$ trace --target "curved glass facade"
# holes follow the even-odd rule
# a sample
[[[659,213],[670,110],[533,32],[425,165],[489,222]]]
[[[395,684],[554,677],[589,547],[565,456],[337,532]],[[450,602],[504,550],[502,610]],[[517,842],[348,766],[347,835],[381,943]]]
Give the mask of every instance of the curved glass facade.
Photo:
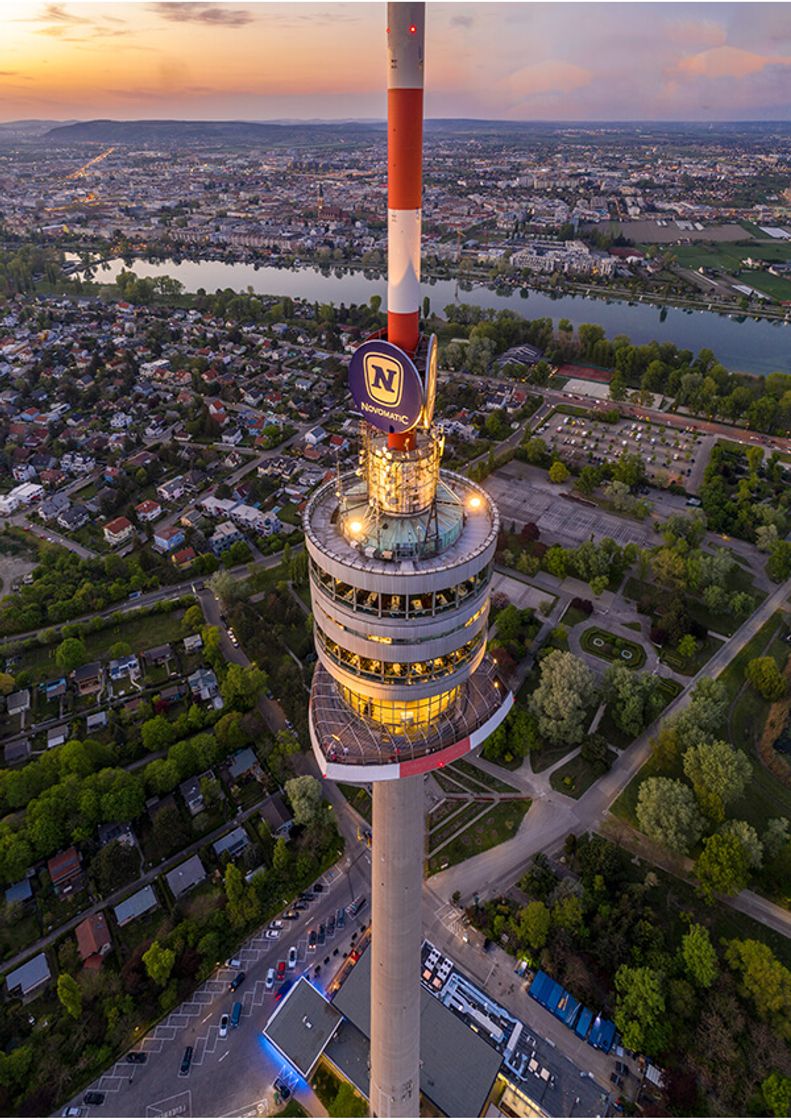
[[[332,661],[348,672],[363,679],[397,685],[418,684],[441,679],[455,673],[466,664],[472,662],[484,643],[486,636],[485,631],[481,631],[472,639],[448,654],[418,662],[400,662],[369,658],[346,649],[328,637],[317,625],[315,629],[315,637],[321,648]]]
[[[343,686],[340,691],[344,700],[357,715],[383,725],[390,732],[397,735],[407,734],[411,731],[422,730],[432,725],[458,698],[460,691],[458,687],[424,699],[413,701],[383,701],[363,695]]]
[[[336,578],[322,569],[311,557],[309,565],[311,580],[325,595],[356,612],[387,619],[403,619],[433,617],[447,611],[454,610],[483,590],[488,585],[494,565],[489,563],[475,575],[461,582],[440,590],[412,595],[396,595],[386,592],[368,591]]]

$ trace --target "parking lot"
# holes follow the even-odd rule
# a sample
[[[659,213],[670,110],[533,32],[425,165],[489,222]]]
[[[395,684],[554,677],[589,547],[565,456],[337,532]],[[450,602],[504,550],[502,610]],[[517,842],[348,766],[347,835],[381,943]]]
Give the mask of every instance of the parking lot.
[[[612,463],[625,452],[639,454],[645,462],[649,479],[662,487],[674,482],[687,486],[695,471],[698,460],[708,449],[705,437],[689,428],[671,428],[654,421],[624,418],[613,424],[587,417],[579,417],[555,413],[534,432],[564,460],[578,465]]]
[[[519,529],[527,522],[536,523],[543,537],[570,547],[592,538],[612,537],[621,547],[632,542],[642,548],[652,547],[658,542],[651,520],[641,523],[625,519],[566,497],[547,481],[545,472],[515,460],[489,476],[484,485],[498,506],[502,520],[508,528],[513,521]]]

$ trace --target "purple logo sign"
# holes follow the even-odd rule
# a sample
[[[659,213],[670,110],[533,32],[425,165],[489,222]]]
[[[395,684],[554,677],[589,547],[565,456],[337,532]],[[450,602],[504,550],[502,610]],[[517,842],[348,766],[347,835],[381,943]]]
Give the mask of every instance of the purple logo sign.
[[[375,340],[363,344],[354,353],[349,366],[349,386],[355,402],[368,422],[386,432],[402,432],[412,429],[419,421],[423,406],[423,389],[420,376],[413,362],[400,348],[384,340]]]

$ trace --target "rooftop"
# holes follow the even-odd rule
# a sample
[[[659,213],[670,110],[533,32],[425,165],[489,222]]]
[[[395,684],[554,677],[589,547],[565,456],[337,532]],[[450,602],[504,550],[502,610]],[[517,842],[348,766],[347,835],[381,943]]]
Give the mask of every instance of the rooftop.
[[[304,977],[300,977],[283,1001],[278,1005],[263,1029],[263,1033],[286,1059],[303,1077],[307,1078],[341,1022],[341,1014]]]
[[[448,471],[441,471],[441,478],[465,506],[472,497],[480,499],[480,505],[475,512],[465,516],[464,526],[458,539],[448,548],[435,556],[422,559],[403,559],[396,562],[367,555],[352,544],[342,535],[337,524],[339,504],[335,479],[320,488],[308,504],[303,519],[306,536],[321,553],[334,559],[348,567],[364,572],[392,575],[421,575],[448,570],[494,546],[499,528],[499,517],[496,508],[484,490],[464,477]],[[352,486],[354,475],[347,475],[341,481],[347,486]]]

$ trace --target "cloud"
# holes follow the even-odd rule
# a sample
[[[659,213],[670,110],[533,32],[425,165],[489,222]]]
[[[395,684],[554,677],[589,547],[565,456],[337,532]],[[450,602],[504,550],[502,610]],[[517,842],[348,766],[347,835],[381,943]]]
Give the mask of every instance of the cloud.
[[[147,5],[149,9],[167,20],[174,22],[189,22],[236,27],[245,25],[253,21],[253,14],[241,8],[230,8],[218,3],[203,3],[190,1],[174,3],[165,1]]]
[[[724,27],[712,20],[704,19],[689,19],[687,20],[674,20],[666,28],[665,35],[670,41],[681,44],[687,49],[694,47],[705,49],[724,45],[727,40],[727,33]]]
[[[511,96],[525,98],[546,93],[568,93],[588,84],[593,76],[590,70],[572,63],[559,60],[546,60],[522,68],[507,76],[501,84]]]
[[[465,29],[469,29],[473,26],[474,20],[471,15],[464,13],[460,13],[452,15],[449,22],[451,26],[458,27]]]
[[[684,77],[725,78],[733,78],[740,79],[763,70],[769,65],[791,65],[791,57],[771,56],[763,55],[738,48],[724,45],[699,52],[681,59],[675,64],[674,72]]]

